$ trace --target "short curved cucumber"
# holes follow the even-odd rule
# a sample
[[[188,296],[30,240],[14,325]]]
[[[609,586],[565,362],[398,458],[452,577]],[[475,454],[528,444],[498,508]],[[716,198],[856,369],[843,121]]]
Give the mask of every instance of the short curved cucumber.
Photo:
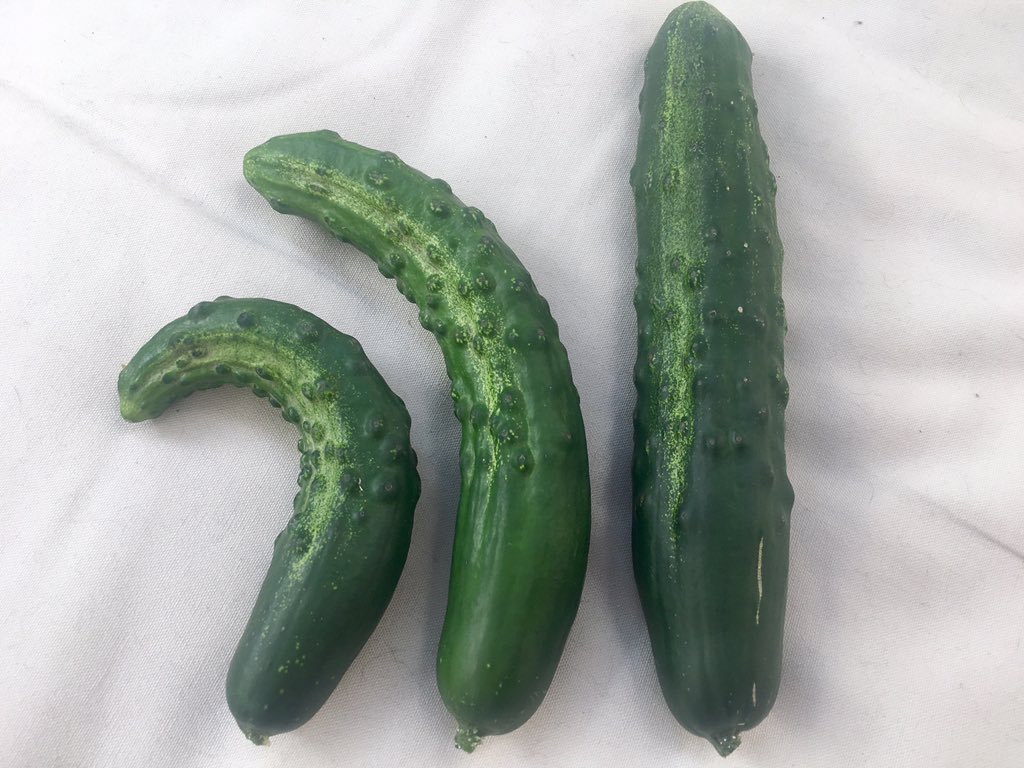
[[[390,600],[406,560],[420,484],[409,436],[410,418],[406,408],[365,356],[358,342],[297,307],[271,300],[222,298],[200,304],[156,333],[122,371],[118,384],[122,416],[132,422],[158,417],[171,403],[195,391],[232,383],[265,398],[300,430],[301,469],[293,516],[275,541],[273,559],[229,669],[226,686],[229,706],[244,734],[255,743],[265,743],[269,736],[299,727],[320,709],[376,626]]]
[[[775,184],[759,129],[751,79],[751,51],[737,29],[708,3],[691,2],[670,13],[647,56],[638,150],[632,178],[636,199],[638,246],[636,305],[640,341],[635,373],[638,396],[635,421],[633,562],[661,688],[674,715],[685,728],[710,740],[723,756],[739,745],[739,733],[760,723],[774,703],[779,686],[788,565],[789,518],[794,495],[786,474],[784,411],[789,393],[783,370],[784,306],[781,296],[782,250],[775,218]]]
[[[590,492],[587,451],[578,396],[554,319],[526,269],[479,210],[462,204],[445,182],[427,177],[392,155],[347,142],[331,131],[279,136],[247,153],[244,163],[245,178],[276,210],[309,218],[369,255],[387,277],[395,277],[400,291],[420,306],[420,320],[440,344],[451,380],[455,411],[462,425],[462,487],[455,536],[447,611],[437,659],[438,682],[443,701],[459,722],[456,744],[471,751],[482,735],[506,733],[524,723],[538,708],[552,680],[579,603],[586,566],[590,527]]]

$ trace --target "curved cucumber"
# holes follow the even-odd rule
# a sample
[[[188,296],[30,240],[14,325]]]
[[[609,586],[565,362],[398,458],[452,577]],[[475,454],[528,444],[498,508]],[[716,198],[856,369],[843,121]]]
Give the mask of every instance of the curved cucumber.
[[[675,9],[658,34],[646,60],[638,152],[631,179],[636,197],[638,245],[636,306],[640,339],[635,374],[638,397],[635,420],[633,562],[661,687],[675,718],[689,730],[710,740],[724,756],[739,744],[739,733],[758,724],[772,707],[779,685],[788,563],[789,519],[794,496],[786,474],[783,419],[789,391],[783,372],[784,306],[781,297],[782,249],[775,220],[775,185],[757,123],[751,80],[751,53],[743,37],[727,19],[705,2],[692,2]]]
[[[319,710],[372,632],[390,601],[406,559],[420,484],[409,439],[410,419],[404,406],[363,353],[358,342],[297,307],[264,299],[221,299],[195,305],[186,316],[169,323],[145,344],[121,373],[118,384],[122,416],[132,422],[158,417],[171,403],[197,390],[228,384],[249,387],[300,429],[301,471],[293,516],[275,541],[273,559],[229,669],[226,688],[229,707],[247,738],[264,744],[269,736],[299,727]]]
[[[460,722],[456,744],[470,751],[483,735],[505,733],[524,723],[540,704],[550,684],[579,603],[587,559],[590,525],[590,492],[584,428],[566,354],[545,300],[538,293],[528,273],[480,211],[462,204],[444,181],[430,179],[395,157],[345,141],[331,131],[279,136],[247,153],[244,163],[245,178],[277,210],[311,219],[372,257],[384,275],[396,278],[399,290],[419,305],[422,325],[436,336],[444,355],[461,430],[462,487],[456,528],[447,612],[437,659],[438,682],[443,701]]]

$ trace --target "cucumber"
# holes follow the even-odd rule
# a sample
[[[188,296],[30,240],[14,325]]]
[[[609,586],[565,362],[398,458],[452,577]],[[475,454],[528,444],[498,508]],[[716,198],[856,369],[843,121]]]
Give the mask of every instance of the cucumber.
[[[437,657],[437,680],[444,703],[459,722],[455,744],[470,752],[484,735],[509,732],[524,723],[539,706],[551,682],[579,604],[587,560],[590,526],[590,493],[587,452],[579,399],[555,322],[526,269],[479,210],[462,204],[445,182],[425,176],[391,155],[345,141],[332,131],[279,136],[248,152],[243,163],[246,180],[278,211],[308,218],[370,256],[384,275],[395,278],[400,292],[420,306],[420,321],[439,341],[451,381],[455,412],[462,426],[461,455],[462,484],[453,551],[447,610]]]
[[[271,300],[222,298],[194,306],[186,316],[172,321],[147,342],[121,372],[118,383],[122,416],[132,422],[158,417],[170,404],[195,391],[232,383],[265,398],[300,430],[301,469],[293,516],[276,539],[272,561],[229,669],[226,686],[228,705],[244,734],[256,744],[266,743],[268,736],[298,728],[320,709],[369,637],[392,597],[407,556],[420,484],[410,440],[410,418],[404,405],[368,360],[357,341],[297,307]]]
[[[789,392],[783,369],[784,305],[781,297],[782,247],[777,230],[774,201],[776,186],[758,124],[752,88],[750,48],[736,28],[711,5],[693,1],[671,12],[646,58],[637,159],[631,175],[636,201],[638,244],[636,306],[639,339],[635,375],[638,402],[635,410],[633,564],[661,688],[674,717],[687,729],[710,740],[724,757],[739,744],[739,733],[758,724],[772,707],[779,687],[788,565],[789,522],[794,495],[786,474],[783,419]]]

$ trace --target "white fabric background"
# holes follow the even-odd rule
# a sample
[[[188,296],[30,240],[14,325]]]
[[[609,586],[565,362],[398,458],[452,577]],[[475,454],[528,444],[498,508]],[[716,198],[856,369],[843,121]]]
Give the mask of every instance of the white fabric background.
[[[677,727],[660,697],[629,565],[635,220],[627,172],[633,160],[643,57],[673,1],[314,2],[276,3],[5,2],[0,5],[0,390],[4,438],[0,458],[0,766],[26,766],[644,766],[719,766],[713,748]],[[796,493],[783,689],[772,714],[729,760],[729,766],[1024,766],[1024,449],[1024,5],[1018,1],[719,2],[751,43],[761,126],[779,182],[778,215],[786,256],[789,468]],[[532,273],[560,325],[582,398],[592,467],[594,528],[589,573],[578,619],[548,698],[528,725],[465,756],[452,747],[453,723],[435,691],[433,660],[443,612],[458,484],[457,437],[441,356],[409,305],[367,259],[303,221],[275,214],[242,179],[242,154],[274,134],[319,128],[396,153],[486,212]],[[222,680],[294,493],[296,434],[265,402],[230,389],[194,396],[155,422],[130,426],[119,418],[115,384],[120,367],[154,331],[198,301],[226,294],[293,301],[356,337],[410,410],[423,487],[408,564],[386,617],[328,704],[310,724],[259,749],[244,740],[225,706]]]

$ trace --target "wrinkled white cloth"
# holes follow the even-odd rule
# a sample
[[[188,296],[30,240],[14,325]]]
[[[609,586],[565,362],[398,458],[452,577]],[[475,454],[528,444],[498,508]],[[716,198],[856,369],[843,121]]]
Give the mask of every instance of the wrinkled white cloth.
[[[667,767],[720,765],[712,748],[674,723],[658,688],[629,562],[635,232],[628,172],[634,158],[643,57],[673,2],[317,1],[251,3],[31,2],[0,5],[0,403],[4,417],[0,505],[0,766],[52,766],[393,766]],[[1019,2],[828,2],[720,0],[751,45],[760,122],[778,181],[778,216],[786,257],[789,472],[796,492],[783,687],[771,717],[745,737],[729,766],[1024,766],[1024,250],[1024,6]],[[594,537],[582,606],[551,690],[536,716],[514,734],[487,739],[471,758],[453,749],[454,723],[435,690],[434,657],[444,609],[458,486],[457,435],[441,355],[410,306],[365,257],[304,221],[275,214],[241,177],[242,154],[275,134],[321,128],[399,155],[487,213],[551,302],[582,398],[592,468]],[[260,749],[245,741],[224,703],[224,676],[294,494],[296,433],[263,402],[230,388],[191,397],[154,422],[128,425],[119,418],[115,385],[120,367],[153,332],[197,302],[223,294],[268,297],[298,304],[355,337],[409,407],[423,487],[408,564],[387,614],[331,699],[312,722]]]

